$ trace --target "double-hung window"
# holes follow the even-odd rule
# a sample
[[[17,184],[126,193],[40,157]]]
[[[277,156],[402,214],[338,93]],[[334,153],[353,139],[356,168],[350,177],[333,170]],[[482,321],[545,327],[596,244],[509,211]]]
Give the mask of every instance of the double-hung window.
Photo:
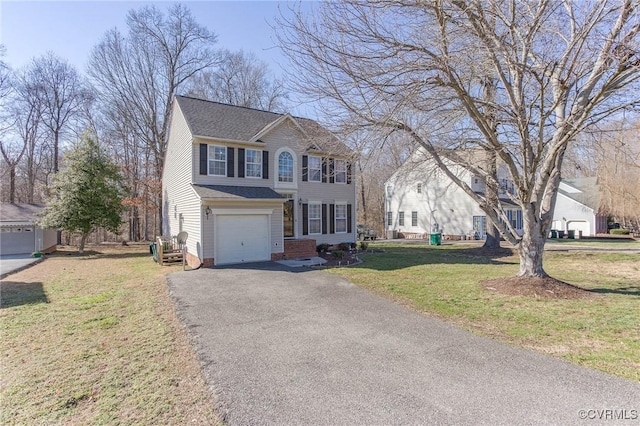
[[[347,204],[335,204],[335,233],[347,233]]]
[[[391,211],[388,211],[387,214],[387,226],[392,226],[393,224],[393,215]]]
[[[262,178],[262,151],[250,149],[246,149],[245,154],[245,166],[246,170],[245,175],[247,177]]]
[[[322,182],[322,161],[321,157],[313,156],[308,156],[308,180],[311,182]]]
[[[309,233],[310,234],[321,234],[322,230],[321,224],[322,218],[322,211],[320,203],[310,203],[308,206]]]
[[[416,211],[412,211],[412,219],[411,217],[412,225],[410,226],[414,227],[417,227],[418,225],[418,212]]]
[[[208,150],[208,174],[218,176],[227,176],[227,148],[223,146],[209,145]]]
[[[345,160],[342,160],[336,159],[334,168],[336,169],[334,170],[335,176],[335,183],[346,183],[347,181],[347,165]]]
[[[404,211],[400,211],[398,214],[398,222],[399,226],[404,226]]]

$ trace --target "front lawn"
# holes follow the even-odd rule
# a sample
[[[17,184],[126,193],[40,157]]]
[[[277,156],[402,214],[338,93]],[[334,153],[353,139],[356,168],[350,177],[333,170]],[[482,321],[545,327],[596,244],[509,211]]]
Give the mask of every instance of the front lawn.
[[[0,424],[63,424],[67,425],[108,424],[221,424],[213,409],[214,403],[206,386],[196,358],[174,313],[164,277],[167,272],[179,270],[179,267],[158,267],[148,254],[148,246],[130,247],[98,248],[100,253],[90,253],[80,256],[70,251],[61,251],[49,257],[43,262],[0,281],[0,313],[2,380],[0,395]]]
[[[594,291],[594,296],[587,299],[563,299],[539,297],[507,296],[483,287],[480,282],[487,280],[514,276],[518,269],[518,258],[514,256],[501,257],[482,254],[474,255],[473,249],[460,245],[435,246],[377,243],[370,247],[385,249],[385,253],[365,254],[363,263],[358,266],[329,270],[365,288],[430,315],[438,317],[476,333],[562,358],[575,363],[640,382],[640,253],[576,252],[545,252],[545,267],[548,273],[558,279]]]

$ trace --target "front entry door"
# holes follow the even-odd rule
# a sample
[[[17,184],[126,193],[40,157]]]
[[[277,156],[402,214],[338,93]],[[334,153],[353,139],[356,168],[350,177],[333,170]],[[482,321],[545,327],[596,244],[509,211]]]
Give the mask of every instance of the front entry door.
[[[288,199],[283,205],[283,233],[285,238],[293,238],[294,236],[294,201],[293,199]]]

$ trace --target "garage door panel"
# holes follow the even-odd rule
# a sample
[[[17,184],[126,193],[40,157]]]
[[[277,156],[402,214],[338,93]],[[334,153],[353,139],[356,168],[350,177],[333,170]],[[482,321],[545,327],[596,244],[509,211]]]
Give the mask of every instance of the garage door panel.
[[[216,238],[217,245],[216,264],[224,264],[261,261],[270,260],[269,219],[269,215],[217,215]]]
[[[35,248],[35,232],[31,231],[26,231],[22,229],[19,231],[15,230],[0,232],[0,254],[4,255],[15,254],[24,254],[33,252]]]

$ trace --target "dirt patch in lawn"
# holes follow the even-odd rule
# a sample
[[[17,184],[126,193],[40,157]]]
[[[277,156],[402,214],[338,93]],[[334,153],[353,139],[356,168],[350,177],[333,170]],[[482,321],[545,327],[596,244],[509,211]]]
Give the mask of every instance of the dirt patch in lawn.
[[[503,294],[515,296],[521,296],[552,299],[588,299],[600,297],[599,295],[590,291],[556,279],[551,277],[542,278],[540,277],[511,277],[484,281],[480,283],[487,290]]]

